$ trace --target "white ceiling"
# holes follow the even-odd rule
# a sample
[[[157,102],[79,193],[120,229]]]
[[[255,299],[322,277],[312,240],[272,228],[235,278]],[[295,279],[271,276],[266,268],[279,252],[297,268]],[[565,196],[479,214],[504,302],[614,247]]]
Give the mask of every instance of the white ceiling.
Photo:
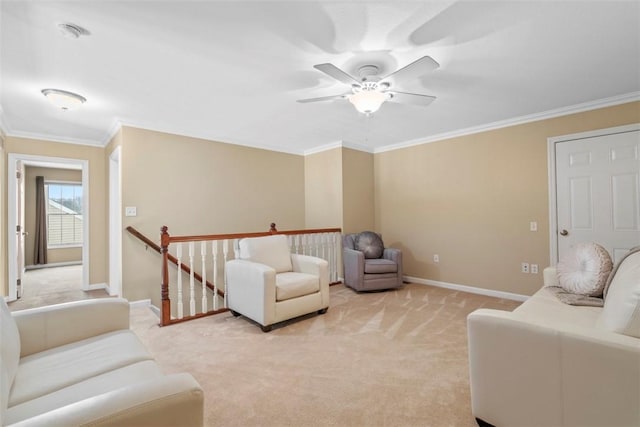
[[[0,102],[5,133],[103,146],[121,124],[300,154],[339,142],[372,151],[435,138],[470,129],[562,111],[640,99],[640,1],[525,2],[515,1],[376,2],[172,1],[3,1],[0,5]],[[395,89],[438,96],[428,108],[386,102],[371,118],[360,114],[345,100],[308,104],[296,103],[297,99],[344,93],[347,86],[312,68],[314,64],[330,62],[354,75],[361,64],[377,64],[385,75],[427,54],[442,65],[435,71]],[[54,109],[39,91],[51,87],[80,93],[89,100],[80,109],[65,112]],[[56,24],[67,21],[88,29],[92,35],[75,40],[61,36]]]

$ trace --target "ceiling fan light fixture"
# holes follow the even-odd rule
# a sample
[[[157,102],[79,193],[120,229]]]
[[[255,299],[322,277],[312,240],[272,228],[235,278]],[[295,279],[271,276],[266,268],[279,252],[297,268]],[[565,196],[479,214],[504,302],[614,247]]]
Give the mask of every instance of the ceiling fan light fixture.
[[[349,100],[359,112],[369,115],[377,111],[388,98],[387,94],[374,90],[362,90],[348,96]]]
[[[81,105],[86,102],[86,98],[80,95],[75,93],[57,89],[47,88],[49,89],[42,89],[41,91],[44,96],[54,105],[59,108],[65,111],[73,109]]]

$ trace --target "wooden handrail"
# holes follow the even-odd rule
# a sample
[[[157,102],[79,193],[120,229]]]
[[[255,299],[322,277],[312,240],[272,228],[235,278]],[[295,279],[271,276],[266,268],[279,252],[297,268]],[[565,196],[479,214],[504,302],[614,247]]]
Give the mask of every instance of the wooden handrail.
[[[158,253],[162,255],[162,248],[146,236],[133,227],[129,226],[125,229],[140,240],[145,243],[145,245],[153,249]],[[176,265],[178,260],[174,256],[167,252],[167,256],[169,261],[174,265]],[[181,262],[181,270],[185,272],[186,274],[190,274],[191,270],[187,265]],[[198,282],[202,283],[202,276],[198,273],[194,271],[194,277]],[[213,283],[207,280],[206,282],[206,286],[213,291],[214,287]],[[219,296],[224,296],[224,291],[218,287],[217,292]]]
[[[267,232],[236,233],[228,234],[196,235],[197,236],[169,236],[169,242],[172,243],[196,241],[221,240],[229,239],[229,240],[252,237],[262,237],[276,234],[291,235],[311,234],[320,233],[341,232],[340,228],[313,229],[280,231],[276,229],[275,223],[271,223],[271,229]]]

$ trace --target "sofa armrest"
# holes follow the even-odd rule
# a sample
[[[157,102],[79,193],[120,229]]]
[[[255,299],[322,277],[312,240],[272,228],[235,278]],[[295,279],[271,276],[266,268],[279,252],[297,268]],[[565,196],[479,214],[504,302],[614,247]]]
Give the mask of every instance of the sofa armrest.
[[[316,257],[297,254],[292,254],[291,256],[293,271],[315,275],[320,277],[320,287],[327,287],[329,283],[329,278],[328,263],[326,260]]]
[[[543,279],[544,287],[556,287],[560,286],[559,283],[557,276],[557,271],[555,266],[548,266],[550,267],[546,267],[543,271]]]
[[[321,258],[297,254],[292,254],[291,256],[293,268],[293,271],[315,275],[319,277],[319,286],[322,300],[321,304],[323,308],[329,307],[329,266],[327,261]]]
[[[640,410],[637,403],[640,399],[640,340],[630,337],[588,327],[569,324],[552,325],[521,320],[514,313],[480,308],[468,316],[468,333],[472,411],[474,416],[494,425],[518,425],[522,426],[557,425],[640,425]]]
[[[402,252],[400,249],[392,248],[385,248],[383,252],[382,258],[387,259],[393,261],[397,264],[398,272],[398,279],[399,281],[398,285],[401,286],[403,281],[402,260]]]
[[[276,285],[275,279],[276,273],[274,269],[266,265],[246,260],[231,260],[226,263],[225,268],[227,291],[227,302],[230,309],[238,312],[265,326],[275,318]]]
[[[364,278],[364,266],[365,260],[363,252],[347,248],[343,248],[343,263],[345,284],[350,285],[354,285],[356,286],[362,282]]]
[[[203,426],[204,395],[200,386],[190,374],[183,373],[170,375],[122,388],[80,401],[31,418],[26,419],[12,425],[12,427],[61,426],[167,426]]]
[[[126,299],[118,298],[104,298],[79,301],[17,311],[12,313],[15,320],[20,334],[21,346],[21,357],[73,342],[110,332],[129,328],[129,304]]]

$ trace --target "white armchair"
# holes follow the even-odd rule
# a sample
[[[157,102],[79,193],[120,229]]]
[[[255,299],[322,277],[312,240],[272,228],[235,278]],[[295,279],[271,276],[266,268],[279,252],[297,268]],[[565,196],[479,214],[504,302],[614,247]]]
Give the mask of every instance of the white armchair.
[[[286,236],[282,235],[242,239],[239,243],[239,258],[227,262],[225,267],[227,284],[227,305],[235,316],[243,315],[260,324],[264,332],[270,331],[273,324],[317,311],[319,315],[324,314],[329,307],[329,283],[328,262],[320,258],[296,254],[291,254]]]

